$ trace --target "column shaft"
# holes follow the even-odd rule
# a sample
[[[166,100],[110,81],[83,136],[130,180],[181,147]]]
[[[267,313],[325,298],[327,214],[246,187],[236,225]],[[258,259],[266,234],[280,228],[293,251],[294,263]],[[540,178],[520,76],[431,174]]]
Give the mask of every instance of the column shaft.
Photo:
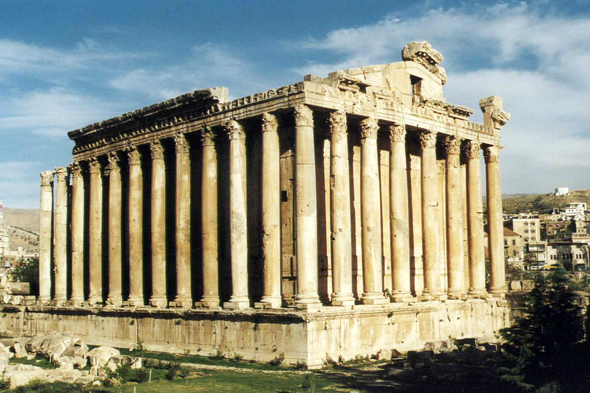
[[[460,150],[461,141],[457,138],[449,136],[445,139],[446,155],[446,166],[447,170],[446,174],[447,184],[446,190],[447,198],[447,244],[448,266],[448,295],[452,298],[459,298],[465,293],[464,274],[463,229],[461,190],[460,167]]]
[[[248,293],[248,233],[247,210],[247,172],[245,134],[241,125],[237,121],[231,120],[226,127],[230,142],[230,229],[232,284],[232,294],[229,301],[224,304],[224,308],[237,309],[249,308],[250,304]]]
[[[38,301],[42,304],[49,302],[51,298],[51,258],[52,236],[53,197],[53,183],[54,171],[45,171],[41,173],[40,214],[40,229],[39,246],[40,250],[39,257],[39,296]]]
[[[477,296],[485,294],[486,290],[485,285],[485,264],[482,203],[481,188],[480,151],[480,144],[474,141],[469,141],[466,145],[467,164],[468,210],[469,250],[470,283],[469,294]]]
[[[331,146],[330,158],[331,176],[331,217],[332,263],[333,286],[332,305],[337,306],[354,306],[355,300],[352,291],[352,254],[351,205],[348,146],[347,122],[346,113],[341,111],[330,114]]]
[[[280,308],[282,303],[281,294],[281,252],[280,221],[281,217],[280,196],[280,154],[277,118],[273,115],[267,113],[263,114],[262,132],[262,198],[263,274],[263,296],[260,303],[255,305],[259,307]]]
[[[89,260],[90,288],[88,303],[92,305],[103,303],[102,292],[102,242],[103,238],[102,233],[102,193],[103,193],[101,164],[96,157],[90,161],[90,206],[89,229]]]
[[[390,126],[390,138],[391,142],[390,153],[390,195],[392,272],[392,297],[394,301],[407,301],[411,296],[411,287],[410,282],[411,278],[410,265],[410,229],[408,203],[408,179],[406,145],[406,132],[405,125]]]
[[[68,169],[64,167],[56,168],[57,191],[56,196],[56,205],[54,223],[54,260],[55,282],[55,300],[58,305],[61,305],[67,301],[67,237],[68,199],[68,190],[69,176]]]
[[[152,291],[149,303],[154,307],[167,307],[166,286],[166,179],[164,155],[164,149],[160,141],[155,141],[150,144],[152,163],[151,190],[151,240],[152,262]]]
[[[107,304],[113,306],[117,307],[122,305],[122,188],[121,169],[119,165],[119,157],[117,152],[111,152],[108,157],[109,163],[108,168],[109,181],[108,232],[109,254],[108,258],[109,268],[109,287],[107,300]]]
[[[84,226],[85,204],[85,186],[84,182],[83,171],[79,163],[75,162],[71,165],[72,179],[72,218],[71,222],[72,266],[72,290],[70,302],[74,305],[81,305],[84,301]]]
[[[503,231],[502,198],[500,179],[499,156],[499,146],[487,146],[484,152],[486,161],[486,189],[488,212],[489,240],[490,256],[490,291],[493,295],[503,297],[506,291]]]
[[[129,297],[124,304],[128,306],[142,306],[145,304],[143,291],[143,174],[141,164],[141,154],[136,147],[132,147],[128,153],[129,175],[129,223],[128,227],[129,233]]]
[[[317,202],[314,129],[313,120],[313,111],[305,105],[297,105],[294,112],[295,120],[296,147],[295,162],[295,202],[297,277],[296,307],[304,309],[318,309],[321,305],[318,294],[318,251]]]
[[[362,230],[363,278],[364,291],[361,300],[365,304],[376,304],[388,302],[383,294],[382,275],[382,253],[380,195],[379,160],[379,156],[377,144],[378,128],[377,121],[373,118],[369,118],[362,121],[360,126],[362,146],[361,151],[361,208]]]
[[[436,144],[437,134],[433,132],[425,132],[420,135],[420,140],[422,148],[421,167],[422,207],[423,247],[424,257],[424,288],[423,293],[426,298],[439,297],[443,293],[441,285],[439,259],[438,254],[440,238],[442,232],[440,227],[437,213],[438,205],[438,171],[436,157]]]

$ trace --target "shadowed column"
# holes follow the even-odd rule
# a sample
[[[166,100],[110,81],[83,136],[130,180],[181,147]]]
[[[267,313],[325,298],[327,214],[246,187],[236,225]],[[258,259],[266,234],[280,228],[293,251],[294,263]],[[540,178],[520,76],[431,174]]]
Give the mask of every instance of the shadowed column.
[[[122,306],[122,189],[121,170],[119,162],[119,156],[117,152],[111,152],[108,156],[109,163],[107,168],[107,172],[109,177],[109,214],[108,223],[109,255],[109,286],[108,295],[106,303],[112,306]]]
[[[72,254],[72,292],[70,301],[74,305],[81,305],[84,301],[84,225],[85,203],[84,197],[85,189],[83,170],[78,162],[74,162],[71,166],[72,178],[72,209],[71,232]]]
[[[160,141],[153,141],[150,145],[150,149],[152,161],[151,192],[151,227],[152,275],[152,291],[149,303],[153,307],[167,307],[166,288],[166,182],[164,154],[164,149]]]
[[[124,304],[128,306],[144,306],[143,285],[143,181],[143,175],[141,165],[141,154],[136,147],[131,147],[128,153],[129,175],[129,247],[129,291],[130,289],[129,297]]]
[[[48,303],[51,299],[51,256],[52,234],[53,198],[53,185],[54,171],[45,171],[40,173],[41,179],[40,208],[40,237],[39,246],[40,250],[39,257],[39,295],[38,302],[42,304]]]
[[[103,303],[102,292],[102,238],[102,195],[103,191],[102,180],[102,167],[96,156],[89,161],[90,169],[90,192],[89,243],[89,259],[90,289],[88,302],[91,306]]]
[[[57,305],[61,305],[65,303],[67,299],[67,236],[68,196],[68,190],[69,176],[68,169],[64,167],[55,168],[57,187],[55,216],[54,221],[54,260],[55,282],[55,301]]]
[[[490,293],[499,297],[503,297],[506,292],[504,252],[503,231],[502,201],[499,164],[500,146],[487,146],[484,151],[486,166],[486,189],[488,212],[489,240],[490,254]]]

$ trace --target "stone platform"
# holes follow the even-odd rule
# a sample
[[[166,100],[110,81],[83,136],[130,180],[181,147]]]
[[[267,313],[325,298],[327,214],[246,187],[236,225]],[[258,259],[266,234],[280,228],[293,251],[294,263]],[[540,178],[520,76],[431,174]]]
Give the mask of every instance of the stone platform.
[[[287,364],[303,362],[311,368],[321,367],[327,356],[333,359],[351,359],[358,355],[372,355],[383,349],[396,349],[401,352],[422,347],[425,342],[467,337],[494,338],[500,329],[509,325],[509,307],[505,300],[494,298],[480,299],[436,301],[405,304],[363,305],[347,309],[340,307],[323,307],[318,311],[309,312],[292,309],[265,310],[249,309],[237,311],[218,310],[135,308],[24,306],[0,306],[0,332],[31,336],[57,331],[73,333],[92,345],[104,345],[130,348],[141,342],[145,349],[156,351],[210,355],[222,353],[229,356],[238,355],[248,359],[265,362],[276,358],[283,353]]]

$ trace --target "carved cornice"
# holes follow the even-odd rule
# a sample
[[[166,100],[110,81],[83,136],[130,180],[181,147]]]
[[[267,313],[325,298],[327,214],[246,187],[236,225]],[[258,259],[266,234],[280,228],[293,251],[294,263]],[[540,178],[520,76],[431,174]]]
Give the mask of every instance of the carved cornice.
[[[467,141],[467,142],[463,147],[465,154],[468,159],[479,159],[480,157],[480,151],[481,147],[479,142],[473,141]]]
[[[55,170],[56,180],[59,184],[60,182],[65,183],[67,178],[69,174],[68,169],[65,167],[56,167]]]
[[[393,142],[406,142],[406,128],[404,124],[395,124],[397,125],[393,125],[389,126],[390,137],[390,141]]]
[[[484,154],[485,162],[488,163],[499,163],[500,157],[500,148],[501,147],[493,145],[495,146],[486,146],[484,149]]]
[[[41,186],[50,186],[53,184],[54,178],[54,172],[52,171],[44,171],[40,173],[41,181]]]
[[[152,160],[163,160],[164,158],[164,148],[160,140],[156,140],[158,141],[152,141],[150,144],[150,151]]]
[[[403,48],[402,53],[402,59],[405,61],[413,61],[417,63],[422,64],[425,68],[429,69],[433,66],[443,61],[443,57],[441,53],[433,49],[429,43],[425,41],[421,42],[412,42],[408,44]]]
[[[313,112],[308,106],[301,104],[294,106],[294,113],[295,123],[296,127],[307,126],[313,126]]]
[[[262,132],[277,132],[278,128],[278,121],[275,115],[273,115],[269,113],[264,113],[262,116]]]
[[[361,139],[365,139],[369,138],[372,139],[377,139],[378,131],[379,127],[376,118],[371,117],[361,121],[359,125],[361,135]]]
[[[445,139],[444,143],[445,149],[447,155],[459,155],[461,150],[461,139],[453,136],[447,136]]]
[[[245,139],[245,134],[242,126],[235,120],[231,120],[226,124],[225,129],[229,137],[230,141],[232,140]]]
[[[208,128],[204,128],[201,132],[200,137],[201,142],[203,146],[214,146],[215,144],[215,140],[216,134],[213,129]]]
[[[130,166],[141,165],[141,154],[137,148],[136,146],[129,146],[127,149],[128,161],[128,165]]]
[[[175,152],[178,154],[184,153],[188,153],[189,151],[189,146],[188,141],[186,137],[186,134],[182,133],[178,133],[174,135]]]
[[[420,144],[422,148],[422,149],[431,148],[436,148],[437,134],[436,132],[422,132],[420,135]]]
[[[101,165],[99,160],[95,157],[94,157],[89,160],[89,171],[91,175],[96,174],[101,174]]]
[[[347,119],[345,111],[336,111],[331,113],[328,120],[330,127],[330,133],[340,133],[347,134]]]

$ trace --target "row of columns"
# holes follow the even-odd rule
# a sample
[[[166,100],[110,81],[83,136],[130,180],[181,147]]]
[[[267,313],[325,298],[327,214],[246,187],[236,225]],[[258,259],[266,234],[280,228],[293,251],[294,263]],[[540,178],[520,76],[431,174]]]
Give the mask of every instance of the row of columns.
[[[439,250],[444,241],[438,215],[438,189],[436,151],[437,132],[420,132],[421,157],[422,223],[424,258],[424,298],[434,299],[446,296],[458,298],[467,293],[477,296],[486,293],[480,169],[480,143],[447,136],[444,144],[446,152],[448,288],[444,288],[440,278]],[[128,299],[122,299],[122,184],[119,152],[109,153],[105,175],[109,177],[108,233],[109,237],[109,285],[107,306],[143,306],[143,253],[152,252],[152,295],[148,303],[155,307],[166,307],[166,218],[165,163],[161,141],[150,144],[152,163],[151,222],[151,250],[143,249],[143,177],[139,150],[132,146],[127,152],[129,171],[129,196],[128,233],[130,274]],[[313,310],[321,305],[318,292],[317,197],[313,111],[304,104],[294,108],[296,149],[295,160],[295,205],[297,273],[296,307]],[[331,297],[333,306],[350,306],[355,303],[352,281],[352,235],[347,123],[346,112],[336,111],[329,116],[331,148],[331,213],[333,293]],[[361,225],[364,291],[360,301],[365,304],[379,304],[388,302],[383,293],[382,248],[378,137],[379,125],[374,117],[360,121],[361,149]],[[262,119],[262,222],[263,296],[255,307],[276,308],[281,306],[280,182],[278,121],[274,115],[265,112]],[[229,227],[232,279],[231,297],[222,307],[230,309],[250,308],[248,288],[248,237],[246,143],[243,127],[233,119],[225,126],[229,139]],[[390,125],[390,204],[393,278],[392,297],[394,301],[408,301],[412,297],[410,283],[410,223],[408,208],[406,133],[404,124]],[[201,176],[203,293],[197,307],[216,308],[220,306],[218,282],[218,164],[213,132],[206,128],[202,133],[202,172]],[[174,136],[176,157],[176,297],[170,306],[191,308],[190,180],[190,160],[188,143],[184,134]],[[491,294],[501,295],[505,290],[498,146],[487,146],[485,151],[490,229]],[[90,160],[89,245],[90,305],[102,304],[102,194],[101,163],[95,158]],[[71,304],[83,304],[84,182],[80,165],[75,162],[70,168],[72,174],[71,241],[72,279]],[[57,168],[58,185],[54,228],[55,302],[61,304],[67,300],[67,168]],[[42,174],[41,215],[40,302],[47,302],[50,296],[50,245],[53,201],[53,171]],[[461,145],[467,155],[469,288],[465,288],[463,253],[463,222],[460,165]]]

